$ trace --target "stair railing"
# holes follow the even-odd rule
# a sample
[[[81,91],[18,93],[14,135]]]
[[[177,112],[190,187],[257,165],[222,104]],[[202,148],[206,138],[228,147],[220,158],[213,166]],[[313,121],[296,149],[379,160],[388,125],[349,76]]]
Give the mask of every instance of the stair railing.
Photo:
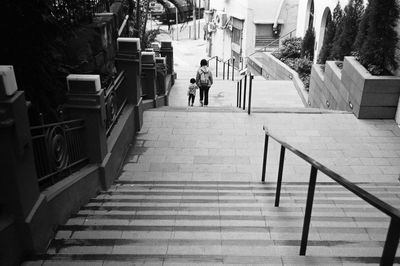
[[[223,76],[223,80],[225,80],[225,76],[228,81],[230,78],[230,73],[231,75],[231,80],[234,81],[234,75],[235,67],[234,67],[236,58],[232,57],[224,61],[220,58],[217,56],[213,56],[207,60],[210,66],[210,62],[214,59],[215,59],[216,69],[216,77],[218,77],[218,64],[221,63],[222,63],[223,71],[222,70]]]
[[[311,169],[306,205],[301,241],[300,254],[302,256],[306,255],[306,251],[312,211],[315,187],[316,187],[317,176],[317,172],[320,171],[325,174],[337,183],[382,212],[392,218],[391,219],[383,251],[380,261],[380,265],[393,265],[399,241],[400,233],[400,210],[395,208],[346,179],[324,165],[298,150],[287,143],[272,135],[264,125],[265,136],[264,151],[262,171],[262,177],[261,181],[265,182],[269,136],[281,145],[280,158],[278,172],[275,200],[275,207],[279,207],[280,195],[285,154],[286,148],[295,154],[311,165]]]
[[[250,73],[245,75],[241,78],[241,79],[237,81],[237,88],[236,103],[236,107],[238,108],[242,108],[244,111],[246,108],[246,96],[247,86],[249,86],[248,89],[248,115],[250,115],[251,111],[252,88],[252,81],[255,77]],[[246,81],[249,80],[249,82]]]

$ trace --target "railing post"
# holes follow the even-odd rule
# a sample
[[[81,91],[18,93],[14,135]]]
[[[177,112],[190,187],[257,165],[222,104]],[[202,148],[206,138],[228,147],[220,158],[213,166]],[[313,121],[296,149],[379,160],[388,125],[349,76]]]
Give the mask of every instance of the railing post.
[[[225,62],[222,61],[223,67],[223,80],[225,80]]]
[[[303,226],[301,244],[300,251],[300,255],[303,256],[306,254],[307,243],[308,239],[309,229],[311,220],[311,216],[313,204],[314,195],[316,183],[317,173],[318,169],[313,166],[311,168],[310,178],[307,197],[306,207]]]
[[[89,163],[102,163],[107,153],[106,124],[106,113],[105,106],[104,91],[101,87],[99,75],[76,75],[72,74],[67,77],[68,89],[67,100],[64,107],[69,113],[71,117],[78,118],[82,118],[85,122],[85,127],[83,133],[83,137],[84,149],[89,159]]]
[[[218,56],[216,56],[216,77],[218,77]]]
[[[230,60],[228,60],[227,63],[228,67],[227,72],[227,80],[231,79],[230,78]]]
[[[175,77],[176,79],[174,68],[173,53],[173,49],[172,42],[170,41],[161,41],[161,44],[160,53],[162,57],[166,57],[167,69],[167,74],[171,74],[172,86],[175,82]]]
[[[243,110],[245,110],[246,102],[246,96],[247,80],[247,75],[245,75],[244,80],[244,86],[243,101]]]
[[[268,145],[269,137],[268,132],[265,132],[265,136],[264,151],[263,160],[262,173],[262,177],[261,181],[264,182],[265,182],[266,168],[267,161]]]
[[[250,115],[251,111],[251,106],[252,90],[252,83],[253,77],[250,73],[249,88],[249,92],[248,107],[248,115]]]
[[[125,71],[125,78],[122,85],[127,97],[129,103],[137,105],[140,99],[142,94],[141,87],[141,80],[140,76],[141,72],[141,61],[140,42],[140,38],[117,38],[118,50],[116,58],[116,65],[118,72]]]
[[[280,159],[279,164],[278,175],[276,191],[275,202],[275,207],[279,207],[280,197],[281,188],[282,178],[283,169],[285,156],[285,148],[282,144],[281,146]]]
[[[238,107],[241,108],[241,100],[242,96],[241,98],[242,94],[242,80],[240,80],[239,83],[239,96],[238,103]]]
[[[35,161],[27,105],[23,91],[17,91],[18,88],[16,83],[14,71],[12,66],[0,66],[0,102],[0,167],[1,171],[0,186],[0,211],[1,217],[8,218],[1,221],[10,221],[9,226],[11,229],[7,233],[0,235],[6,238],[1,240],[2,244],[7,242],[6,246],[1,246],[2,250],[0,253],[5,256],[0,259],[0,261],[9,261],[10,265],[15,265],[19,264],[18,257],[27,252],[40,252],[46,249],[48,242],[53,237],[52,218],[46,197],[40,193],[36,171]]]
[[[142,78],[141,76],[142,87],[144,99],[152,100],[153,102],[153,107],[156,107],[156,79],[157,75],[155,63],[155,53],[153,52],[142,52],[141,56],[142,66]]]
[[[397,248],[399,243],[400,231],[400,219],[399,219],[392,217],[390,223],[384,247],[383,252],[380,263],[381,266],[386,265],[393,265],[395,256],[396,256]]]
[[[235,58],[233,58],[232,61],[233,61],[232,64],[232,81],[234,81],[234,76],[235,62]]]
[[[236,106],[239,107],[239,82],[237,82],[237,90],[236,99],[237,101]]]

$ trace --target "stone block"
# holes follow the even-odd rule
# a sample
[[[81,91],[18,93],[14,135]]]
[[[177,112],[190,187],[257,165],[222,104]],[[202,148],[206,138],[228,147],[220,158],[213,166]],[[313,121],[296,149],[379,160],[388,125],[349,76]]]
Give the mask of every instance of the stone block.
[[[386,106],[397,107],[398,101],[399,96],[395,94],[372,93],[365,93],[362,99],[361,105],[366,106]]]
[[[392,76],[374,76],[365,81],[364,92],[367,93],[387,93],[400,95],[400,77]]]
[[[397,107],[387,107],[377,106],[373,107],[367,106],[363,106],[360,110],[357,117],[360,119],[392,119],[394,118],[396,113]]]

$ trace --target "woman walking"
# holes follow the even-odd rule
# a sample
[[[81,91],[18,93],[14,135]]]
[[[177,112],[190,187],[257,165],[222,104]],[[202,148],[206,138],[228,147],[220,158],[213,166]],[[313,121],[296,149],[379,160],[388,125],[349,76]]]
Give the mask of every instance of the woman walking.
[[[209,90],[211,86],[213,83],[213,79],[211,71],[208,67],[208,63],[206,59],[202,59],[200,62],[200,67],[197,72],[196,79],[196,83],[197,85],[200,89],[200,102],[201,106],[207,106],[208,104],[208,96]],[[204,103],[203,101],[204,98]]]

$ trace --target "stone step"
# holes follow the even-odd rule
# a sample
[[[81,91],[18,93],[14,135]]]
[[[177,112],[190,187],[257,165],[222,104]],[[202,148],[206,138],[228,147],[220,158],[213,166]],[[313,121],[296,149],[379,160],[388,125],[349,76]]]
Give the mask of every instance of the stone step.
[[[380,212],[335,183],[321,182],[317,184],[308,242],[307,257],[298,256],[304,216],[304,211],[308,184],[300,182],[283,183],[280,207],[274,207],[275,183],[229,181],[225,182],[215,181],[182,181],[178,180],[148,181],[125,181],[119,180],[107,191],[101,191],[96,198],[92,199],[64,224],[58,227],[57,234],[46,253],[31,258],[29,262],[47,265],[130,265],[134,264],[181,265],[265,264],[270,265],[332,265],[355,264],[361,265],[379,263],[390,219]],[[374,184],[366,183],[358,183],[361,187],[373,191],[389,202],[399,203],[400,189],[397,184],[389,183]],[[400,263],[399,255],[395,263]]]
[[[267,255],[268,249],[261,249],[261,255],[254,255],[250,254],[245,256],[237,256],[234,251],[238,249],[232,249],[233,255],[226,255],[202,254],[198,255],[186,254],[168,254],[164,255],[143,253],[138,252],[135,254],[98,254],[94,253],[86,254],[67,254],[45,255],[33,257],[30,264],[24,262],[23,266],[32,265],[41,265],[45,260],[47,265],[85,265],[102,266],[121,265],[125,266],[130,265],[155,265],[159,266],[164,265],[273,265],[356,265],[379,264],[380,256],[376,256],[360,257],[355,254],[346,256],[330,257],[320,257],[317,251],[314,255],[301,257],[296,255],[290,256],[285,256]],[[396,258],[395,263],[400,263],[400,259]],[[289,247],[285,249],[291,250]],[[348,253],[352,252],[350,249]],[[38,264],[31,264],[36,262]],[[294,250],[298,253],[297,249]]]

